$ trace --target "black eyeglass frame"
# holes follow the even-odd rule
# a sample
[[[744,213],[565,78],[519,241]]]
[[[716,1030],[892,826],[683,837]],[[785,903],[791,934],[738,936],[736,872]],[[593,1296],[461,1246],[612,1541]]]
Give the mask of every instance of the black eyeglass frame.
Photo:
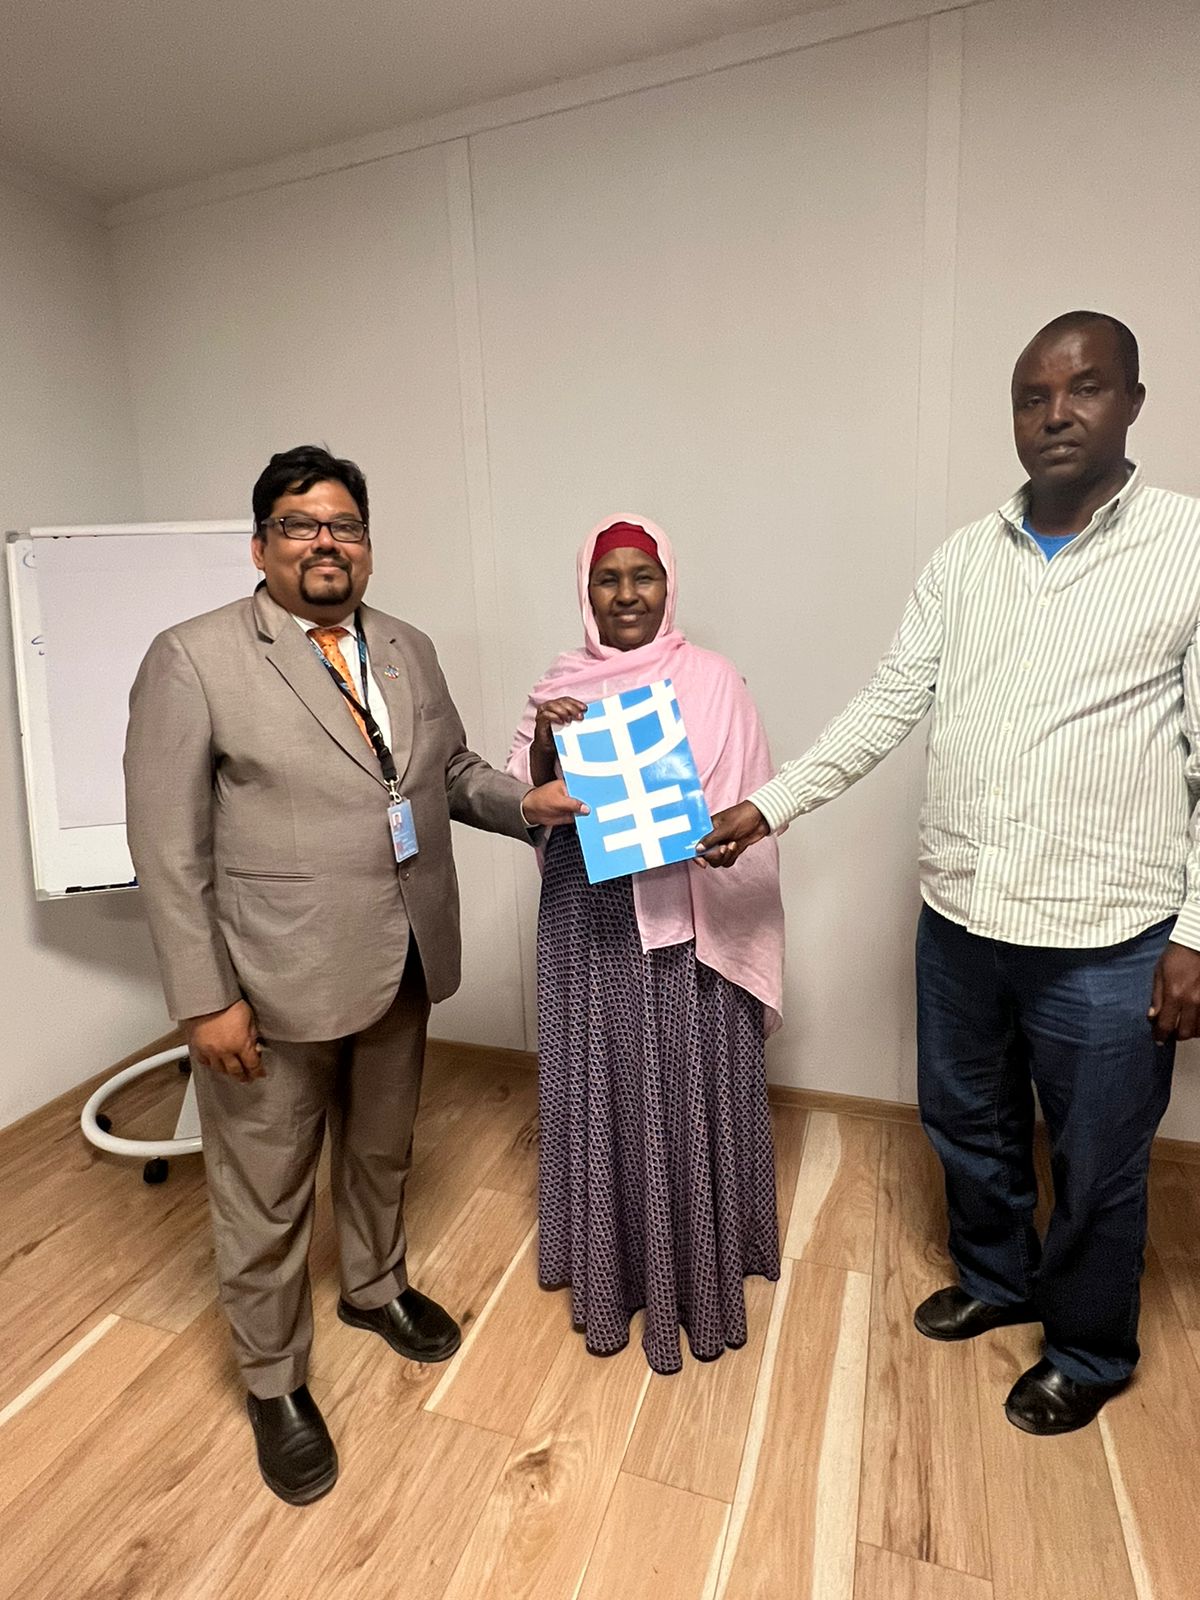
[[[369,525],[365,520],[348,518],[320,519],[304,514],[296,514],[295,516],[271,517],[257,524],[257,531],[263,534],[272,527],[278,528],[285,538],[298,542],[304,542],[318,537],[322,528],[328,528],[333,539],[339,543],[363,543],[369,536]],[[348,537],[339,534],[336,527],[339,523],[344,527],[352,522],[361,530],[356,536]],[[287,522],[302,522],[311,526],[311,531],[303,533],[288,533]]]

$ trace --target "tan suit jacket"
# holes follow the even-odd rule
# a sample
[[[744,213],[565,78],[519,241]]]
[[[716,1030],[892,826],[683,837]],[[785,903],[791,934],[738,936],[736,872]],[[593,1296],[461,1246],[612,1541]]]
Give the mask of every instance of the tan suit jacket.
[[[397,992],[413,931],[432,1001],[454,992],[461,976],[458,892],[451,847],[451,818],[529,841],[519,806],[528,786],[496,771],[466,747],[464,731],[429,639],[408,624],[363,605],[361,618],[373,674],[384,690],[402,791],[413,804],[420,854],[397,869],[387,822],[387,793],[377,760],[332,680],[290,615],[261,589],[256,594],[173,627],[155,638],[133,684],[125,759],[128,839],[151,927],[170,1015],[179,1018],[220,1010],[244,994],[265,1037],[288,1041],[338,1038],[359,1031],[383,1015]]]

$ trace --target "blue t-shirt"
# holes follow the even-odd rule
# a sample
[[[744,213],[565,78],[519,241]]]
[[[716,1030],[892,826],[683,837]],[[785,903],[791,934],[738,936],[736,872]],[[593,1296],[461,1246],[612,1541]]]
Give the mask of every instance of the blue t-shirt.
[[[1035,541],[1041,549],[1048,561],[1076,537],[1076,534],[1054,535],[1046,535],[1038,533],[1030,524],[1026,516],[1022,523],[1023,528]]]

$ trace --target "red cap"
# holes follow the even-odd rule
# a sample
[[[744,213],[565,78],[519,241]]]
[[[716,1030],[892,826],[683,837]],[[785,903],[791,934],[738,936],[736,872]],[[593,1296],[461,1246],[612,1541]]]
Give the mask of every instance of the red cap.
[[[661,565],[656,543],[646,530],[638,525],[626,522],[617,522],[606,529],[597,537],[592,553],[590,566],[594,569],[598,562],[613,550],[621,548],[633,548],[641,550],[652,557]]]

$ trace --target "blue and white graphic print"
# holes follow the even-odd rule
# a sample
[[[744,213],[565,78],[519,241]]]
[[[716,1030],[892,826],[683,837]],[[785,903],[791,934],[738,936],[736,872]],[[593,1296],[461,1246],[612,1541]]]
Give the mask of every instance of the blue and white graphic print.
[[[693,858],[695,844],[710,829],[711,821],[671,680],[666,679],[591,703],[584,719],[555,730],[554,734],[567,791],[587,804],[591,813],[576,820],[589,881],[594,883]]]

